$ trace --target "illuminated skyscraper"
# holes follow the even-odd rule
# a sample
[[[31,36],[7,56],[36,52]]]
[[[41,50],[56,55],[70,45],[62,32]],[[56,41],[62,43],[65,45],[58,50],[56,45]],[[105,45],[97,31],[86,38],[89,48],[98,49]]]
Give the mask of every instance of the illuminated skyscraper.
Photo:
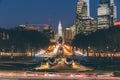
[[[85,1],[86,0],[78,0],[77,4],[76,17],[76,34],[80,33],[84,31],[85,27],[84,23],[87,16],[88,16],[87,11],[87,5]]]
[[[87,16],[87,2],[86,4],[85,0],[78,0],[77,7],[77,12],[76,10],[77,15],[81,16],[82,17]]]
[[[95,26],[94,24],[95,24],[94,18],[90,17],[90,11],[89,0],[78,0],[77,4],[76,17],[76,34],[81,33],[88,33],[93,31]]]
[[[110,14],[111,20],[110,18],[111,22],[111,26],[113,26],[114,22],[118,21],[117,20],[117,8],[114,2],[114,0],[111,0],[110,10],[111,8],[110,12],[111,10]]]
[[[62,26],[61,21],[59,21],[58,30],[58,38],[63,37],[62,32]]]
[[[100,3],[98,9],[98,19],[97,20],[98,24],[97,22],[98,28],[99,29],[106,29],[112,26],[113,26],[113,24],[117,19],[117,12],[116,7],[114,3],[114,0],[100,0]]]
[[[70,28],[66,28],[64,32],[64,41],[67,43],[71,43],[72,39],[72,30]]]

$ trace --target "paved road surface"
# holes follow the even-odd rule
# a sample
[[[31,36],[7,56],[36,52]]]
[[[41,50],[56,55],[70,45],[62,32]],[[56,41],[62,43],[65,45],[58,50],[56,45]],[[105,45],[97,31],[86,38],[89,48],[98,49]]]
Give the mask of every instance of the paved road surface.
[[[96,75],[95,73],[91,74],[81,73],[77,74],[79,73],[75,74],[77,73],[49,73],[35,72],[29,72],[31,71],[24,72],[20,71],[22,72],[1,72],[0,70],[0,80],[120,80],[120,77],[115,77],[110,73],[103,74],[101,75],[102,74]]]

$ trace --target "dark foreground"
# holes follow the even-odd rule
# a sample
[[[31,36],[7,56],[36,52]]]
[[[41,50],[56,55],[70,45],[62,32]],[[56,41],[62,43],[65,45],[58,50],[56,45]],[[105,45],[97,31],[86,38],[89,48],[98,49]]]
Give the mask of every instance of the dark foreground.
[[[84,57],[78,58],[80,57],[75,57],[74,59],[75,61],[80,63],[82,65],[96,69],[103,70],[114,70],[112,71],[120,70],[120,57]]]
[[[120,80],[120,72],[115,72],[115,70],[113,70],[108,72],[106,71],[105,73],[104,69],[102,70],[90,72],[76,72],[69,70],[71,71],[63,71],[61,72],[60,70],[54,71],[55,72],[44,70],[46,71],[30,71],[29,69],[33,68],[41,64],[39,63],[41,62],[37,62],[37,63],[33,61],[32,62],[30,61],[34,58],[26,59],[28,58],[20,58],[12,59],[11,61],[8,57],[9,60],[7,60],[6,61],[6,57],[4,61],[3,59],[1,59],[0,64],[0,80],[28,80]],[[96,66],[95,64],[98,63],[97,65],[99,66],[104,63],[103,61],[107,60],[105,59],[101,59],[100,57],[100,60],[99,60],[95,58],[87,58],[87,60],[82,61],[84,62],[84,61],[88,62],[86,64],[84,63],[84,65],[88,66],[92,66],[95,67],[93,66],[97,67]],[[118,59],[112,59],[112,60],[113,61],[114,61],[118,64],[119,63]],[[111,59],[106,59],[108,60],[107,62],[109,62]],[[104,68],[105,65],[102,65],[103,67],[101,68]],[[80,62],[81,64],[83,63],[81,62]],[[27,69],[28,71],[25,70]],[[99,61],[99,63],[97,62]],[[113,62],[111,62],[113,63],[115,62]],[[19,60],[16,60],[17,59]],[[94,61],[94,64],[93,63]],[[91,63],[93,64],[90,64]]]

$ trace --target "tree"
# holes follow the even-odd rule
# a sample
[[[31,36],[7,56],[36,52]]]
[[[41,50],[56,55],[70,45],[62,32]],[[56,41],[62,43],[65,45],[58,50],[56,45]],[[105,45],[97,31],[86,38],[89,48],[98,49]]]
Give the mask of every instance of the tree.
[[[37,31],[22,30],[16,29],[11,29],[7,30],[0,30],[0,34],[2,32],[8,33],[9,35],[9,39],[4,40],[0,40],[0,48],[2,49],[3,48],[7,50],[7,48],[9,52],[12,45],[13,46],[15,47],[14,51],[18,52],[16,51],[22,52],[26,52],[26,49],[31,49],[29,50],[36,49],[37,50],[41,48],[47,48],[50,43],[50,41],[48,37],[42,33]]]

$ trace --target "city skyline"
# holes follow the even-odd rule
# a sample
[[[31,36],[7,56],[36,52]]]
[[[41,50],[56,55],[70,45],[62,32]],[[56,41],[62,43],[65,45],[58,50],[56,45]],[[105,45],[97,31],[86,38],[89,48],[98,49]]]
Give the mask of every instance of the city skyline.
[[[24,1],[20,0],[22,1],[11,0],[13,1],[5,0],[0,0],[0,27],[9,28],[14,27],[18,25],[27,23],[34,24],[43,24],[50,23],[53,27],[53,29],[57,31],[57,27],[60,19],[63,25],[63,28],[71,26],[73,24],[74,24],[76,8],[77,2],[79,0],[68,0],[70,1],[66,0],[67,1],[63,0],[58,1],[54,0],[48,1],[50,0],[39,0],[33,1],[35,0]],[[97,15],[97,5],[98,7],[99,0],[93,0],[95,1],[90,0],[90,15],[96,19]],[[119,0],[115,0],[115,2],[118,8],[117,7],[118,11],[118,17],[120,21],[120,14],[119,16],[120,11],[119,6],[120,2]]]
[[[120,4],[120,0],[0,0],[0,79],[11,80],[34,80],[38,79],[43,80],[73,80],[77,79],[85,80],[83,79],[90,80],[88,79],[94,80],[94,79],[98,80],[120,79]]]

